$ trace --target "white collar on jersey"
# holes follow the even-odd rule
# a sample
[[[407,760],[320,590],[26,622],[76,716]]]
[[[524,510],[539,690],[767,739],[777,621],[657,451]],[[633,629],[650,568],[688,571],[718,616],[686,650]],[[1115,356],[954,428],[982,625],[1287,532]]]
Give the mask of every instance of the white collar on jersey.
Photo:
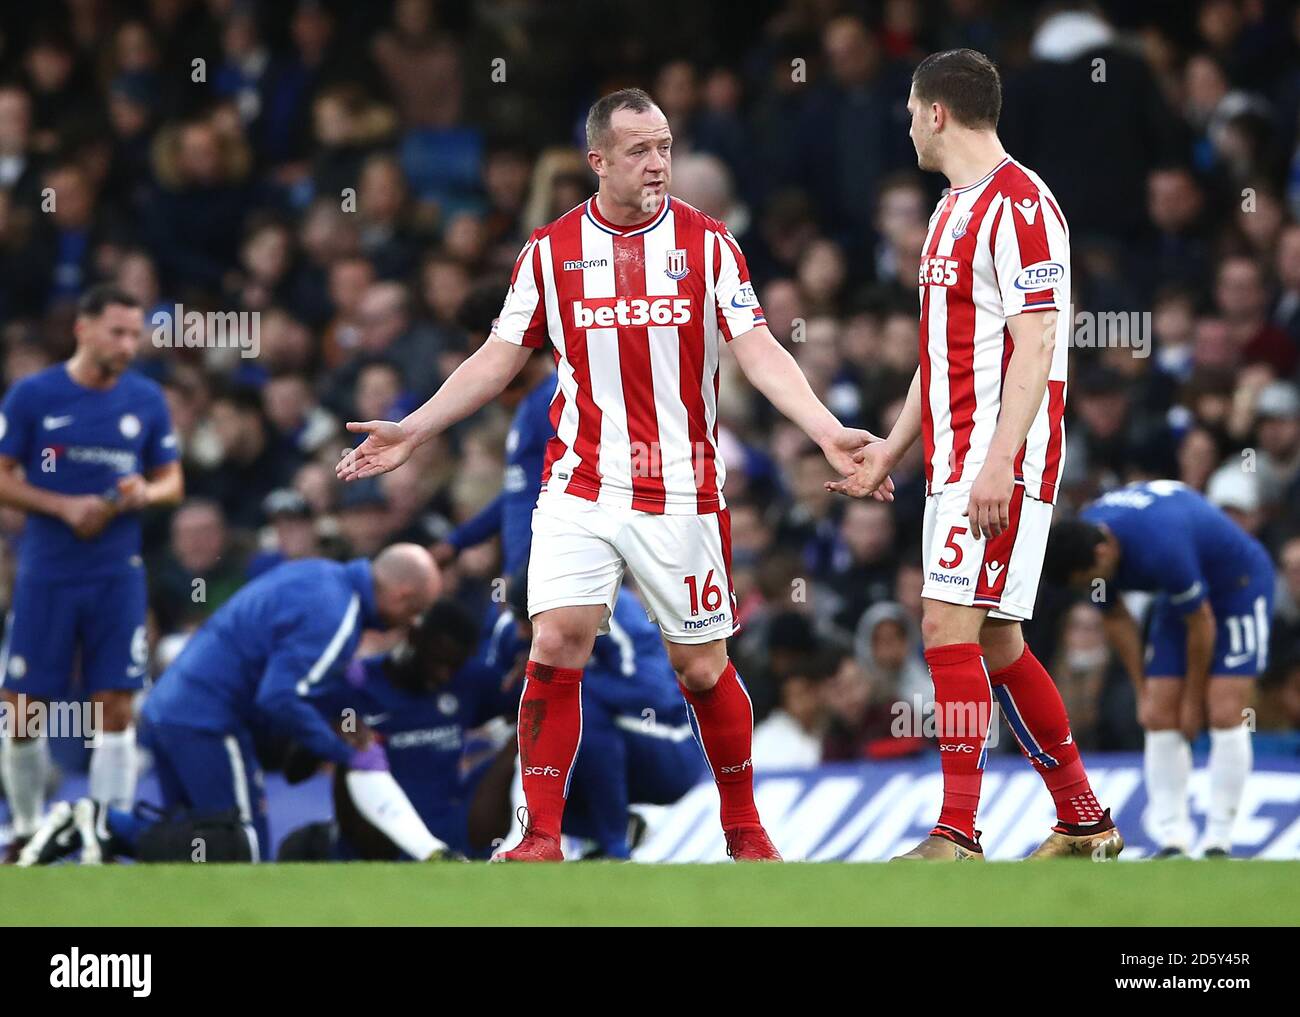
[[[587,200],[584,212],[587,217],[595,226],[605,232],[615,236],[635,236],[648,232],[665,220],[672,200],[670,196],[666,194],[658,212],[648,221],[627,227],[619,227],[609,222],[601,216],[597,207],[595,194]]]
[[[956,188],[950,188],[950,193],[961,193],[979,186],[989,180],[1000,170],[1009,163],[1013,161],[1010,155],[1006,155],[987,175],[971,184]]]

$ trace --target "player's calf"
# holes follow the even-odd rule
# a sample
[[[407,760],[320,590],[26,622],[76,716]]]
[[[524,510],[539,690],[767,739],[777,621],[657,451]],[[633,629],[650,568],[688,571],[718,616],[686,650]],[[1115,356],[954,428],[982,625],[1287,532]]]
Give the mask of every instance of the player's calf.
[[[132,723],[131,692],[126,690],[107,690],[93,694],[92,699],[101,722],[93,741],[89,774],[90,798],[118,808],[129,808],[134,799],[137,773],[137,764],[135,730]]]
[[[0,777],[11,813],[15,841],[27,841],[40,827],[45,810],[46,787],[51,765],[47,740],[42,737],[20,739],[12,736],[0,735]]]
[[[1072,734],[1066,709],[1054,682],[1027,645],[1016,661],[990,675],[994,693],[1023,753],[1043,779],[1054,800],[1057,809],[1058,827],[1082,827],[1109,822],[1090,785],[1082,759]]]

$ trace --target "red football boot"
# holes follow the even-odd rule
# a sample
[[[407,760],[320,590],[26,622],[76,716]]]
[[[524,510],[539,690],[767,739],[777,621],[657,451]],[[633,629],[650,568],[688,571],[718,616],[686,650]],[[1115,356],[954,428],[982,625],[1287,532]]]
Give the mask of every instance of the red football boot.
[[[724,831],[727,853],[734,861],[779,862],[783,860],[762,826],[756,825],[746,825]]]
[[[561,862],[565,859],[558,839],[536,829],[531,825],[526,807],[521,807],[517,817],[524,831],[523,840],[513,849],[495,854],[489,860],[494,863],[515,862]]]

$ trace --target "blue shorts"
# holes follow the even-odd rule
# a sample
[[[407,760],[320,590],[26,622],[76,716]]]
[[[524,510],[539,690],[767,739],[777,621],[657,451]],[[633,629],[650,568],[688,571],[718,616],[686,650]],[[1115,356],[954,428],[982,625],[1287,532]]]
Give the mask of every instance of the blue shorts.
[[[1251,575],[1250,581],[1237,589],[1224,592],[1216,591],[1211,594],[1210,605],[1215,617],[1216,633],[1210,676],[1258,677],[1267,667],[1274,592],[1274,575],[1270,567],[1265,575],[1263,569],[1256,569]],[[1153,604],[1148,631],[1145,671],[1147,676],[1184,678],[1186,673],[1186,616],[1162,595]]]
[[[247,730],[226,734],[143,719],[139,729],[139,743],[153,753],[157,778],[166,810],[182,809],[199,814],[237,810],[249,836],[255,862],[269,857],[271,849],[268,819],[268,807],[262,771],[256,755],[252,734]]]
[[[135,691],[143,687],[148,663],[146,578],[142,567],[111,576],[87,580],[48,580],[20,573],[16,580],[0,664],[0,684],[10,691],[43,700],[88,698],[91,694],[111,690]],[[73,676],[79,650],[81,681],[73,697]]]

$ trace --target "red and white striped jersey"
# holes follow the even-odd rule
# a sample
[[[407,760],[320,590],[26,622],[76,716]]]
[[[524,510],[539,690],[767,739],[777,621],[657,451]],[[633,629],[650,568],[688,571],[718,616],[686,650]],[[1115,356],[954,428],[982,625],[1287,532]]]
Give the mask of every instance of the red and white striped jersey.
[[[1070,323],[1070,258],[1068,226],[1053,195],[1037,175],[1007,156],[987,177],[966,187],[949,189],[931,218],[919,270],[922,431],[928,492],[934,493],[948,484],[974,480],[986,458],[1000,412],[1003,379],[1014,345],[1006,319],[1022,313],[1058,309],[1054,352],[1046,393],[1015,461],[1015,472],[1030,497],[1054,504],[1064,456],[1064,415]]]
[[[594,197],[533,234],[521,252],[495,333],[502,340],[538,349],[549,337],[557,364],[557,388],[550,410],[556,434],[547,447],[542,490],[561,491],[593,501],[654,513],[703,514],[723,509],[724,467],[717,447],[719,335],[728,341],[766,323],[739,246],[723,224],[678,199],[667,197],[651,220],[632,226],[615,226],[601,216]]]

